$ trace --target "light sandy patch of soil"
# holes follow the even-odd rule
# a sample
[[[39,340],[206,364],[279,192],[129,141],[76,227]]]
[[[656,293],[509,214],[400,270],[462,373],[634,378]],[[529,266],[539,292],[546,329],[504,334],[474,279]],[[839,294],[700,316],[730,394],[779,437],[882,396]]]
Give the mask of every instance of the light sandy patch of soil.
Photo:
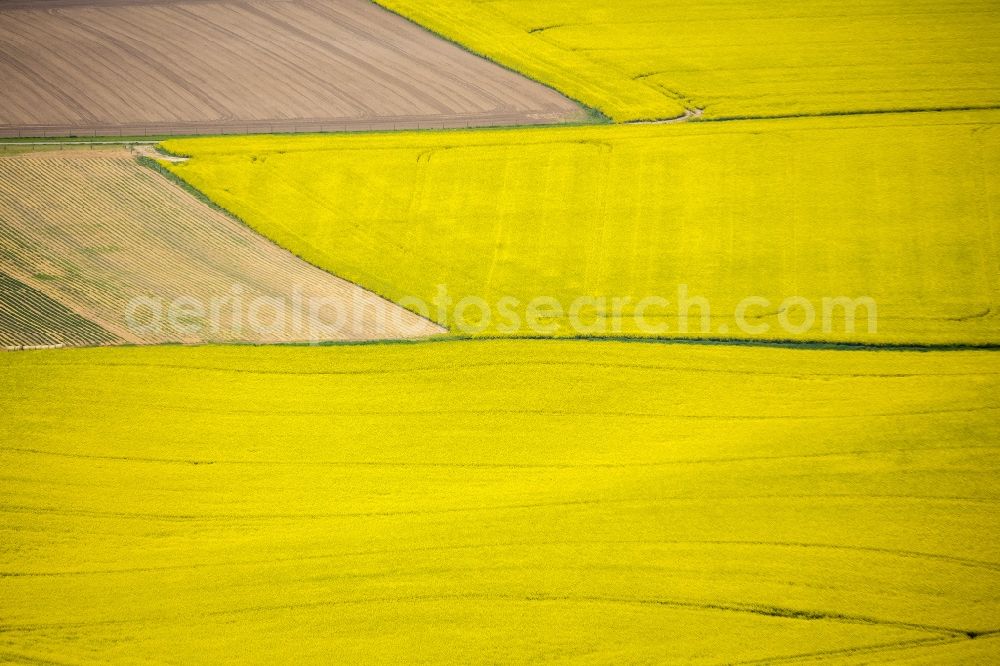
[[[161,152],[154,144],[136,144],[129,146],[129,150],[138,156],[173,163],[180,163],[188,161],[189,158],[172,155]]]
[[[0,136],[218,134],[428,128],[553,123],[585,119],[582,108],[556,92],[472,54],[365,0],[213,1],[35,0],[0,3],[0,76],[5,92],[0,98]]]
[[[292,342],[301,341],[393,339],[428,336],[444,332],[440,327],[360,287],[309,265],[140,163],[129,151],[96,151],[60,151],[0,157],[0,273],[10,276],[18,293],[30,290],[42,304],[33,316],[24,299],[14,294],[12,300],[25,306],[0,335],[7,345],[33,344],[43,330],[52,339],[53,323],[61,317],[80,330],[82,317],[109,334],[99,341],[70,336],[54,337],[69,344],[106,343]]]

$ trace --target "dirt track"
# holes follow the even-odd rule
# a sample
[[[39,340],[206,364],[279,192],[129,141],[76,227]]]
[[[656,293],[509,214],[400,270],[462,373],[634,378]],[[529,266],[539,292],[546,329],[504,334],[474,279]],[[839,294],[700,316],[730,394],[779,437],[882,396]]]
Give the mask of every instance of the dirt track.
[[[0,98],[0,136],[205,134],[395,129],[553,123],[584,118],[579,106],[553,91],[473,55],[364,0],[217,1],[123,0],[19,0],[0,4],[0,78],[5,92]]]

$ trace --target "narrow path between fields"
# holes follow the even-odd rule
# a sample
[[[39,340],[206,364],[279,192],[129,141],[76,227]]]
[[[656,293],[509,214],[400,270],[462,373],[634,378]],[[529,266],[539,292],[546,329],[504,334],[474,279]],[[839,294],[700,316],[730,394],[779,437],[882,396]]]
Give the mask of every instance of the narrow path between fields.
[[[188,161],[189,158],[172,155],[163,152],[154,144],[142,143],[131,146],[132,152],[139,156],[172,163],[182,163]]]

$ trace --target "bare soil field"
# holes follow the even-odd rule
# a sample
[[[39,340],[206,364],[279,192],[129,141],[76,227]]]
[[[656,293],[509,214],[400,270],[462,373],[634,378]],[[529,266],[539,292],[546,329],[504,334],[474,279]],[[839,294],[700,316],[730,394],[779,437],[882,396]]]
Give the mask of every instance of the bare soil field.
[[[442,331],[439,327],[355,285],[309,265],[140,163],[128,151],[56,151],[0,157],[0,269],[9,298],[0,294],[0,341],[6,347],[63,344],[242,342],[276,342],[385,339],[428,336]]]
[[[581,107],[554,91],[467,52],[365,0],[216,1],[126,0],[33,0],[0,3],[0,136],[203,134],[390,129],[555,123],[586,118]]]

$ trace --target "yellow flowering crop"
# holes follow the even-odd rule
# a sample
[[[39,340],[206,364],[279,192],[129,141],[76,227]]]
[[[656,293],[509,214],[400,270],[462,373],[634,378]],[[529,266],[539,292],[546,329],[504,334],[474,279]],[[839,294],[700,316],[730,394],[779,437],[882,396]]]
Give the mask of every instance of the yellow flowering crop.
[[[750,2],[739,0],[705,3],[676,0],[496,0],[377,0],[382,5],[495,60],[550,85],[620,121],[677,117],[686,109],[703,109],[707,118],[803,115],[867,111],[982,107],[1000,105],[1000,70],[996,65],[996,36],[1000,30],[1000,6],[990,0],[947,0],[943,2],[884,0]]]
[[[630,336],[824,340],[875,343],[998,343],[1000,231],[992,211],[1000,208],[1000,136],[994,130],[998,112],[954,113],[684,124],[298,137],[232,137],[167,141],[166,147],[194,158],[168,167],[268,237],[315,264],[403,304],[434,302],[443,286],[455,302],[470,296],[485,299],[492,311],[489,322],[474,307],[447,320],[434,306],[424,313],[454,329],[460,314],[481,334],[625,335]],[[852,331],[841,309],[832,307],[823,327],[824,299],[872,299],[878,318],[874,327],[861,307]],[[554,299],[562,309],[539,309],[541,326],[530,327],[526,304],[537,298]],[[505,298],[517,299],[518,323],[500,316],[498,303]],[[580,323],[594,326],[584,331],[568,326],[570,307],[582,297]],[[683,303],[682,296],[705,299],[711,317],[706,326],[703,309]],[[651,297],[666,299],[641,309],[637,303]],[[630,298],[616,309],[612,298]],[[808,307],[817,315],[808,328]]]
[[[549,657],[585,662],[728,663],[819,653],[877,661],[896,655],[887,646],[934,661],[990,662],[997,640],[968,636],[996,628],[1000,499],[1000,356],[990,352],[825,351],[611,342],[501,340],[318,348],[135,348],[47,351],[0,355],[0,508],[1,653],[42,662],[287,662],[447,663],[536,661]]]

